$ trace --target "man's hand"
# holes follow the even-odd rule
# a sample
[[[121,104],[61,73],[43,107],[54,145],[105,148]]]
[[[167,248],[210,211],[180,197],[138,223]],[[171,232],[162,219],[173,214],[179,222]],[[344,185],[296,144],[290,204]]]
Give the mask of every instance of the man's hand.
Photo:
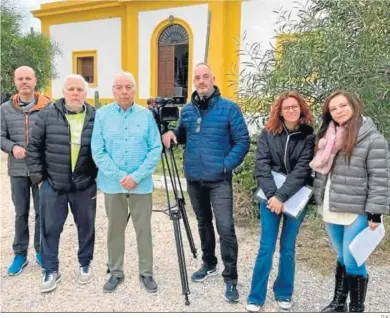
[[[137,185],[136,183],[131,176],[125,176],[121,181],[121,183],[122,187],[129,191],[137,187]]]
[[[172,140],[175,144],[177,144],[177,140],[176,135],[171,131],[169,131],[163,134],[163,141],[164,145],[168,150],[171,146],[171,144]]]
[[[274,213],[279,214],[284,210],[284,206],[282,202],[281,202],[274,196],[270,198],[267,203],[267,208],[271,210]]]
[[[12,150],[13,156],[17,159],[22,159],[26,157],[26,149],[20,146],[16,145],[12,148]]]
[[[369,222],[368,220],[368,225],[371,230],[375,230],[381,223],[376,223],[370,220]]]

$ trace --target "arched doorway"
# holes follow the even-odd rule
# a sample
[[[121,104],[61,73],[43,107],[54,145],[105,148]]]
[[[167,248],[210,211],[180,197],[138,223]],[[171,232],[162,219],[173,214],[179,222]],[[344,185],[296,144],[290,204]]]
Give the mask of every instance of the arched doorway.
[[[158,39],[158,75],[157,90],[158,96],[163,97],[181,96],[187,99],[188,85],[189,36],[185,28],[179,24],[171,24],[162,31]]]

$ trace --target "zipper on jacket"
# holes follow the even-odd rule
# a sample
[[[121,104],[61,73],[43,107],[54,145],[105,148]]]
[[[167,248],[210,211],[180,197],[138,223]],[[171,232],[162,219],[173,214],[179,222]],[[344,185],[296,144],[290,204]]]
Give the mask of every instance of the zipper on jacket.
[[[202,126],[203,118],[205,114],[205,112],[202,117],[202,115],[198,108],[198,106],[194,105],[193,105],[197,112],[199,116],[198,118],[200,118],[199,129],[199,135],[201,138],[202,140]],[[201,148],[198,149],[200,149],[198,158],[199,158],[200,171],[203,171],[202,167],[202,163]],[[202,177],[201,175],[200,181],[202,182]]]
[[[28,113],[26,114],[25,115],[25,127],[26,135],[25,133],[26,141],[26,148],[28,144],[29,134],[29,113]]]
[[[289,136],[288,134],[287,139],[285,146],[284,157],[284,163],[286,170],[286,171],[288,175],[289,173],[287,166],[287,148],[290,137],[290,134]]]
[[[27,113],[25,113],[25,128],[26,134],[25,132],[26,140],[26,146],[25,148],[27,153],[27,148],[29,141],[29,115],[31,111]],[[30,174],[28,166],[26,164],[27,168],[27,174],[29,178]]]
[[[284,163],[286,170],[287,174],[289,174],[290,173],[287,166],[287,149],[289,141],[291,136],[296,134],[300,134],[302,132],[296,132],[289,134],[289,133],[286,127],[283,125],[284,128],[287,134],[287,140],[285,145],[284,156]]]
[[[69,123],[65,114],[64,114],[59,111],[59,112],[63,117],[68,129],[68,138],[69,138],[68,142],[70,149],[70,171],[71,179],[73,180],[72,162],[72,148],[71,135],[71,131]]]
[[[200,111],[198,106],[194,104],[193,105],[193,106],[197,112],[199,116],[200,119],[201,117],[201,121],[199,125],[199,134],[202,140],[202,131],[203,119],[214,105],[209,105],[209,106],[202,115],[202,113]],[[203,171],[202,162],[202,157],[200,152],[199,157],[199,162],[201,166],[201,171]]]

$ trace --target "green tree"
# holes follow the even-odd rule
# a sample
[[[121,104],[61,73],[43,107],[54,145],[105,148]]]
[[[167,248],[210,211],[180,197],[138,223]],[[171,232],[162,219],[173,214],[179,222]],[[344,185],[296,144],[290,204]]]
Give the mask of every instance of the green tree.
[[[56,55],[61,54],[58,45],[50,40],[46,35],[32,31],[27,34],[23,34],[21,26],[24,19],[13,2],[9,0],[1,1],[1,87],[2,95],[9,95],[15,92],[15,88],[13,82],[14,70],[21,65],[26,65],[31,67],[35,70],[38,80],[37,89],[42,91],[47,85],[49,80],[56,77],[56,73],[53,61]]]
[[[274,12],[278,15],[277,29],[278,35],[276,45],[265,50],[259,43],[247,44],[243,36],[244,47],[239,53],[249,58],[239,78],[231,83],[236,86],[240,105],[247,114],[251,113],[264,118],[268,116],[272,102],[284,90],[296,90],[306,97],[310,103],[316,120],[316,127],[320,122],[321,108],[326,97],[335,89],[344,89],[358,94],[365,104],[365,114],[373,118],[381,132],[390,140],[390,0],[312,0],[304,4],[296,3],[298,17],[291,20],[291,11]],[[251,199],[255,183],[254,172],[254,146],[251,150],[244,161],[242,170],[234,177],[235,187],[241,198]],[[258,213],[254,209],[253,216]]]
[[[293,89],[304,95],[311,102],[315,114],[319,116],[321,107],[327,95],[336,89],[344,89],[358,94],[366,105],[365,114],[372,117],[383,134],[390,140],[390,0],[312,0],[304,4],[297,3],[298,18],[290,19],[291,11],[278,12],[278,34],[290,34],[283,40],[279,41],[280,45],[272,47],[263,53],[258,42],[239,53],[250,57],[250,62],[246,63],[247,68],[242,72],[238,87],[238,94],[245,109],[259,113],[264,116],[268,115],[270,103],[283,91]]]

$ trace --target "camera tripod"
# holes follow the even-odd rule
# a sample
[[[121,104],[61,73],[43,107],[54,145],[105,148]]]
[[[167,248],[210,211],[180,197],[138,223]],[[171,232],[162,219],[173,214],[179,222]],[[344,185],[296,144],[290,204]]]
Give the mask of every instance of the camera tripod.
[[[197,253],[189,224],[185,207],[185,201],[174,154],[172,146],[167,150],[164,146],[161,156],[161,158],[168,207],[163,210],[153,210],[157,212],[162,212],[168,215],[173,222],[174,232],[178,258],[182,289],[182,293],[185,297],[185,305],[190,305],[188,297],[190,293],[188,281],[182,237],[180,225],[180,219],[182,218],[191,251],[195,259],[197,257]],[[175,203],[171,205],[168,186],[169,185],[167,177],[169,177],[170,183],[171,184]]]

